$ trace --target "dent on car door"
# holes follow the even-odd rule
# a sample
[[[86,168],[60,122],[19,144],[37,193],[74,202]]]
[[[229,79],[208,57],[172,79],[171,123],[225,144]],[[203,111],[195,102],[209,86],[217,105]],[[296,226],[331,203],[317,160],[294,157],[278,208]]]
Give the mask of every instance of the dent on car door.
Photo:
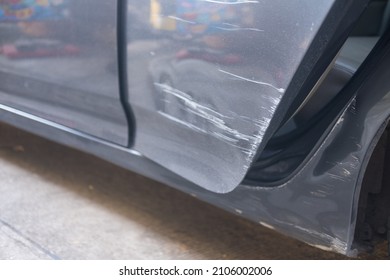
[[[129,141],[128,125],[125,111],[121,104],[118,77],[117,26],[117,2],[101,0],[61,0],[29,1],[20,0],[16,1],[0,1],[0,103],[5,106],[31,114],[75,130],[121,145],[127,145]]]
[[[150,159],[205,189],[221,193],[233,190],[244,178],[251,166],[279,127],[294,114],[334,58],[345,39],[352,24],[363,10],[368,0],[348,1],[327,0],[323,1],[301,0],[286,1],[282,0],[250,1],[225,0],[221,1],[195,0],[136,0],[127,2],[127,63],[129,99],[133,108],[137,129],[134,148]]]

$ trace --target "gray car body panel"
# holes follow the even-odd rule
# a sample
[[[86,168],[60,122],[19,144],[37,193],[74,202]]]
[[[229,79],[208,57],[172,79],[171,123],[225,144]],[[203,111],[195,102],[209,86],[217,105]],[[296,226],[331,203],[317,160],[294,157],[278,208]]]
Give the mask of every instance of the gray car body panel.
[[[389,40],[382,42],[383,49],[372,63],[365,65],[357,76],[342,92],[348,97],[342,111],[326,120],[329,124],[316,146],[297,170],[288,180],[273,187],[240,185],[228,193],[218,193],[205,189],[205,185],[199,186],[171,167],[165,168],[149,155],[145,156],[139,140],[145,139],[144,147],[167,140],[157,134],[167,136],[167,128],[159,124],[160,114],[149,114],[145,108],[142,112],[141,106],[134,106],[137,127],[134,147],[130,148],[85,130],[60,123],[56,120],[51,120],[44,115],[40,116],[22,108],[12,108],[12,104],[0,103],[0,120],[55,141],[90,153],[121,166],[170,185],[185,192],[266,226],[270,227],[318,247],[349,255],[357,254],[352,245],[356,220],[361,183],[367,163],[376,144],[387,124],[390,114],[390,83],[388,78],[390,61]],[[200,156],[195,153],[170,159],[178,165],[193,160],[192,156]],[[227,170],[212,165],[216,178],[227,174]],[[203,149],[201,156],[209,157],[208,152],[213,152],[214,146],[202,145]],[[148,126],[150,133],[139,131],[141,124]],[[222,189],[218,187],[215,191],[225,191],[230,188]],[[191,133],[187,138],[194,141]],[[176,149],[184,146],[177,144]],[[202,135],[196,131],[194,135]]]

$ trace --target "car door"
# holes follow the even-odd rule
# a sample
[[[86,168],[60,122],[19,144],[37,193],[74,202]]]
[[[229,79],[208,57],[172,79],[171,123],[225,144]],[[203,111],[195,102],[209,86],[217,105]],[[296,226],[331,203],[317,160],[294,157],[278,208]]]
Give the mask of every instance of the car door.
[[[0,104],[59,125],[66,129],[71,129],[119,145],[127,146],[130,140],[129,135],[130,127],[125,108],[121,103],[118,55],[118,8],[117,1],[93,0],[63,0],[29,1],[0,1]]]
[[[148,158],[203,188],[222,193],[231,191],[239,185],[278,128],[291,118],[324,74],[346,39],[355,21],[367,5],[368,1],[325,0],[321,1],[303,0],[276,0],[248,1],[226,0],[221,1],[193,0],[129,0],[127,7],[127,68],[129,100],[134,112],[137,129],[134,148]]]

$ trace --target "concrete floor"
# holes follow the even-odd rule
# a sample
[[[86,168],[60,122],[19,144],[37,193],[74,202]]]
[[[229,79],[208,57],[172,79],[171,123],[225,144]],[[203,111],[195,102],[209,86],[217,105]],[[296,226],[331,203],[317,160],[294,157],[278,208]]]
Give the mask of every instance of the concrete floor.
[[[339,259],[343,256],[316,249],[211,206],[192,197],[161,184],[81,152],[57,144],[0,123],[0,259]]]

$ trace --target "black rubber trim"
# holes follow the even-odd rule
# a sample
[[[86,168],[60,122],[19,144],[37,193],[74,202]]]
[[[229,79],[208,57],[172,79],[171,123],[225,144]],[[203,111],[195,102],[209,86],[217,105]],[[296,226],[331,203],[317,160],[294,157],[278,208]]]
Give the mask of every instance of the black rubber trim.
[[[117,9],[117,42],[118,64],[118,75],[119,83],[120,97],[121,103],[125,112],[128,124],[128,147],[132,147],[134,142],[136,127],[135,118],[129,102],[128,84],[127,81],[128,77],[127,76],[127,0],[118,0]]]

